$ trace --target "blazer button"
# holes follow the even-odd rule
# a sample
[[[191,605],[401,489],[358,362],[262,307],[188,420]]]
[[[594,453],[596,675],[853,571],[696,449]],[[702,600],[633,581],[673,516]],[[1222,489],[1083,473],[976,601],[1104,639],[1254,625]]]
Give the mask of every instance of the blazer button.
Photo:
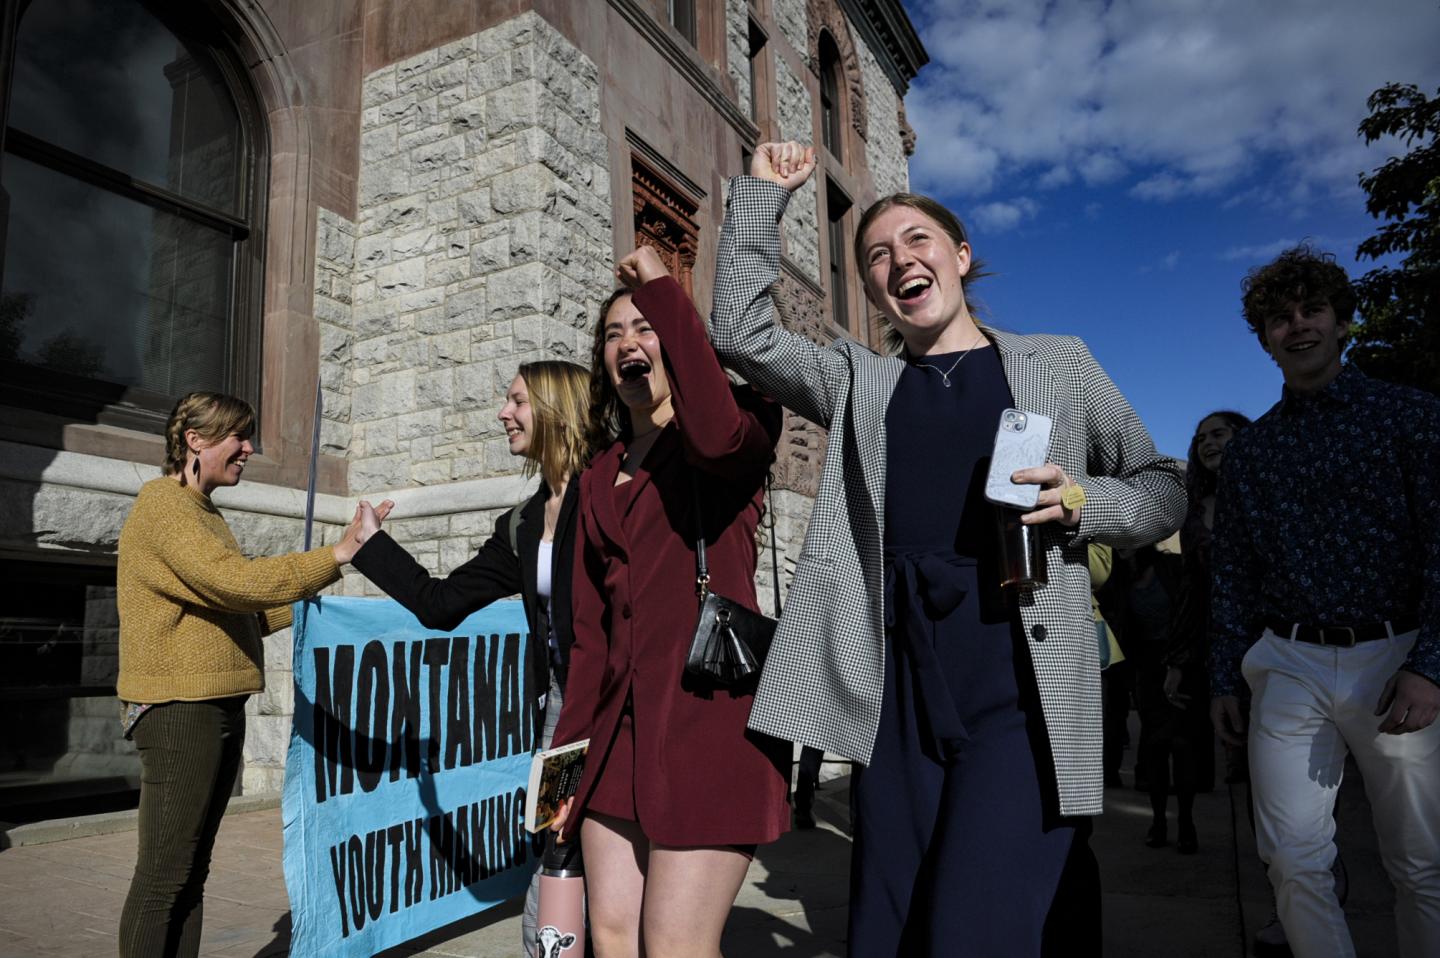
[[[622,606],[621,613],[623,618],[628,619],[631,617],[631,608],[629,603],[624,603]]]
[[[1047,633],[1046,627],[1042,624],[1038,624],[1033,627],[1031,635],[1036,642],[1042,642],[1046,639]]]

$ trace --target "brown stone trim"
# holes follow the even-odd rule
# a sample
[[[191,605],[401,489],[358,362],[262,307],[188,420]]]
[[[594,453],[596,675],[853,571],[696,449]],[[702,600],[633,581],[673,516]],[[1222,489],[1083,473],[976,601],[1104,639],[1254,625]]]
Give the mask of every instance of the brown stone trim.
[[[639,0],[609,0],[609,4],[665,59],[744,140],[751,143],[757,142],[758,128],[743,112],[735,101],[729,77],[722,77],[714,67],[702,61],[699,52],[680,39],[669,25],[660,23]]]
[[[632,203],[636,246],[650,246],[658,252],[671,274],[693,298],[694,269],[699,247],[698,199],[691,199],[637,156],[632,154]]]
[[[847,17],[834,0],[807,0],[808,37],[806,54],[811,71],[817,74],[821,68],[819,50],[821,33],[829,33],[836,45],[848,95],[840,106],[847,115],[851,125],[862,141],[868,140],[868,114],[862,74],[855,45],[851,36]]]

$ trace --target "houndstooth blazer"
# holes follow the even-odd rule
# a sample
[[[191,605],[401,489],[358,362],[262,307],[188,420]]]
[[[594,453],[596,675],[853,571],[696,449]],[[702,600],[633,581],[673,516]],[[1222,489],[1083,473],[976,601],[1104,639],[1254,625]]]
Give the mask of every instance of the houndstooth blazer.
[[[710,336],[722,360],[771,397],[830,431],[812,518],[750,716],[751,729],[833,752],[869,764],[879,721],[884,675],[883,560],[887,406],[905,363],[846,340],[824,348],[775,324],[770,289],[780,272],[779,220],[790,198],[787,189],[759,179],[739,176],[732,181],[718,257]],[[1024,595],[1019,612],[1031,654],[1053,754],[1062,815],[1098,814],[1102,806],[1102,718],[1098,657],[1085,544],[1092,539],[1118,546],[1139,546],[1161,540],[1180,527],[1187,502],[1178,462],[1158,454],[1143,424],[1079,338],[1012,334],[981,326],[1000,354],[1016,407],[1054,420],[1049,459],[1084,486],[1087,497],[1077,529],[1049,524],[1044,528],[1049,584]],[[947,493],[937,476],[936,495]],[[995,423],[976,424],[989,433]]]

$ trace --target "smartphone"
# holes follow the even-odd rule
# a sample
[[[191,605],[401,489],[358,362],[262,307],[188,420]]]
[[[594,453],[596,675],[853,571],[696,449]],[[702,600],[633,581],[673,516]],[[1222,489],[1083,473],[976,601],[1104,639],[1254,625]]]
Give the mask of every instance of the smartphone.
[[[1022,510],[1032,510],[1036,505],[1040,489],[1039,484],[1018,484],[1011,482],[1010,477],[1015,471],[1043,466],[1047,459],[1052,427],[1051,418],[1007,407],[1001,415],[985,487],[985,496],[992,503]]]

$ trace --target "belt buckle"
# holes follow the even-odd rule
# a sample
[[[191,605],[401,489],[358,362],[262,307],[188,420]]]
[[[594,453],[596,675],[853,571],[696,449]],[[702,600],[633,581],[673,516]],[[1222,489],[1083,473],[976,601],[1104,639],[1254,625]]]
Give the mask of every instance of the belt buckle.
[[[1344,626],[1319,626],[1320,642],[1323,646],[1345,647],[1352,648],[1356,645],[1356,635],[1354,627]],[[1349,640],[1331,640],[1327,635],[1331,633],[1346,633]]]

